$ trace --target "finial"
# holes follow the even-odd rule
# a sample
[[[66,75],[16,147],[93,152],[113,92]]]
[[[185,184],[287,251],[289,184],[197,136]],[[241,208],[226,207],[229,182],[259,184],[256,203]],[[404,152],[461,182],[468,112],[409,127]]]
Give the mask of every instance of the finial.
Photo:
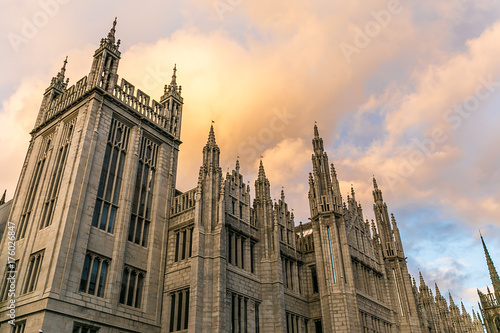
[[[239,156],[237,156],[236,162],[236,166],[235,168],[238,173],[240,169],[239,159]]]
[[[373,177],[373,185],[375,190],[379,189],[378,188],[377,183],[374,175]]]
[[[176,87],[176,73],[177,69],[176,68],[176,64],[174,64],[173,73],[171,83],[170,85],[173,87]]]
[[[317,138],[319,137],[319,133],[316,121],[313,123],[315,123],[314,126],[314,137]]]
[[[109,32],[107,37],[109,41],[113,44],[114,44],[115,40],[115,29],[117,22],[117,17],[115,17],[112,27]]]

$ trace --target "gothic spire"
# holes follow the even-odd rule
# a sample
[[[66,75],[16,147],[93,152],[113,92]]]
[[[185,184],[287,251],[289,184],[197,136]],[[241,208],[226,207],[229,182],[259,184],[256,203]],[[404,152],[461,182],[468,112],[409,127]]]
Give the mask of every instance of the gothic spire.
[[[319,136],[319,133],[317,125],[315,123],[314,128],[314,137],[312,141],[313,145],[314,151],[317,155],[322,155],[324,151],[323,143],[323,139]]]
[[[207,146],[212,147],[216,146],[215,135],[213,125],[213,123],[210,128],[209,134],[207,142]]]
[[[500,279],[490,255],[485,243],[482,235],[480,234],[481,239],[486,259],[491,279],[495,293],[500,293]]]
[[[65,90],[67,86],[69,80],[68,78],[65,82],[65,75],[67,62],[68,57],[66,56],[60,71],[58,72],[56,76],[52,78],[51,85],[51,87],[54,87],[60,90]]]
[[[374,201],[377,203],[382,203],[383,201],[382,191],[378,188],[378,186],[375,177],[373,177],[373,184],[374,188],[373,193]]]
[[[265,171],[264,168],[263,163],[261,158],[260,162],[258,174],[258,178],[259,180],[263,180],[266,179]]]
[[[172,78],[170,84],[164,86],[164,96],[169,95],[174,95],[179,98],[181,94],[182,88],[181,86],[177,86],[176,77],[177,68],[175,63],[174,65]]]
[[[239,174],[240,167],[239,158],[239,155],[236,160],[236,164],[235,169]]]
[[[102,39],[101,42],[101,47],[103,46],[107,46],[113,50],[113,51],[117,52],[120,44],[120,40],[118,38],[117,42],[115,36],[116,30],[117,18],[115,17],[111,28],[107,35],[107,37]]]
[[[211,168],[220,169],[219,164],[219,160],[220,150],[216,143],[214,129],[212,123],[211,125],[208,137],[207,143],[203,149],[203,163],[204,167],[209,169]]]
[[[439,288],[436,282],[435,283],[435,289],[436,297],[442,297],[441,293],[440,292]]]
[[[0,205],[3,205],[5,203],[6,199],[6,190],[5,190],[0,200]]]

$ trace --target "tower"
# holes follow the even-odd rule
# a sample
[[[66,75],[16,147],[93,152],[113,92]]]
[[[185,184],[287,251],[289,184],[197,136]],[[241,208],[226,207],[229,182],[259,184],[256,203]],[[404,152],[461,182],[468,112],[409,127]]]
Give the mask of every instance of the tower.
[[[313,171],[309,177],[309,202],[315,249],[315,257],[319,286],[319,292],[321,312],[321,325],[324,332],[351,331],[359,330],[360,324],[356,302],[356,296],[352,282],[353,278],[342,205],[342,200],[338,181],[332,164],[332,175],[328,162],[328,158],[323,146],[323,140],[319,135],[318,129],[315,124],[314,129],[313,148],[314,152],[312,156]]]
[[[21,327],[15,331],[76,332],[160,331],[161,307],[167,229],[166,224],[175,186],[182,106],[181,92],[174,79],[161,103],[150,101],[150,97],[123,79],[118,86],[119,41],[115,39],[116,18],[111,29],[95,52],[89,74],[70,87],[65,76],[67,60],[44,93],[9,216],[11,234],[4,232],[0,253],[7,259],[7,244],[15,237],[16,249],[12,266],[0,265],[0,276],[15,276],[16,292],[13,298],[4,279],[1,288],[0,310],[4,323],[10,310],[8,306],[15,300],[15,324]],[[11,326],[2,324],[0,331],[7,332]]]
[[[382,191],[379,189],[375,178],[373,178],[373,183],[374,211],[380,245],[380,255],[384,263],[392,306],[395,316],[397,325],[401,331],[408,332],[419,332],[420,328],[416,302],[412,289],[412,285],[410,277],[407,267],[401,239],[396,220],[392,214],[390,220],[386,203],[383,200]]]

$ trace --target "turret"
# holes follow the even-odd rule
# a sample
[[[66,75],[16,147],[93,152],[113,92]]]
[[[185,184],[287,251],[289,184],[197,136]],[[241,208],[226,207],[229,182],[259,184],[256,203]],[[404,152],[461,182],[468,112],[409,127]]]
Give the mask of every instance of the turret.
[[[101,88],[109,93],[112,93],[118,77],[117,73],[118,65],[121,55],[119,50],[120,40],[115,40],[115,29],[117,22],[116,17],[106,38],[101,39],[100,46],[95,52],[93,57],[94,57],[88,79],[88,85],[89,89],[96,87]]]
[[[53,101],[59,96],[65,92],[68,84],[69,78],[67,80],[65,77],[67,61],[68,57],[66,57],[64,61],[60,71],[53,77],[49,86],[45,90],[40,108],[37,118],[35,122],[35,128],[47,120],[47,116],[46,112],[50,107]]]
[[[165,107],[165,116],[167,119],[169,126],[168,131],[178,138],[180,138],[180,126],[182,117],[182,113],[183,99],[181,96],[182,86],[177,85],[176,78],[176,74],[177,70],[176,65],[174,65],[172,78],[170,84],[164,86],[164,95],[160,99],[160,104]]]
[[[310,174],[309,181],[310,188],[308,197],[311,211],[311,217],[314,218],[317,214],[325,212],[334,212],[338,214],[342,214],[342,202],[339,185],[333,165],[331,167],[332,172],[330,173],[327,154],[324,151],[323,140],[319,135],[317,125],[314,125],[314,137],[312,141],[314,153],[312,156],[313,172]]]

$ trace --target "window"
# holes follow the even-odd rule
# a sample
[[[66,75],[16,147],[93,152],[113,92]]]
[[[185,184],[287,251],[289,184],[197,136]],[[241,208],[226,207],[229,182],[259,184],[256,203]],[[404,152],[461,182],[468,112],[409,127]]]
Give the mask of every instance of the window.
[[[11,332],[14,333],[24,333],[25,331],[26,321],[21,321],[23,322],[16,322],[15,326],[12,326]]]
[[[188,329],[189,311],[189,289],[182,290],[171,293],[170,297],[171,301],[170,310],[170,326],[169,332],[174,332],[182,330]]]
[[[314,265],[310,267],[311,271],[312,280],[313,292],[314,293],[318,293],[319,291],[318,281],[316,267],[315,265]]]
[[[74,323],[72,333],[98,333],[99,329],[99,328],[83,324],[78,323]]]
[[[255,244],[252,240],[250,243],[250,263],[251,273],[255,273]]]
[[[315,320],[315,332],[317,333],[321,333],[323,332],[321,320]]]
[[[177,230],[174,235],[175,239],[175,246],[174,261],[177,262],[191,257],[192,253],[192,247],[193,227],[185,229]]]
[[[125,266],[123,274],[121,287],[120,298],[120,303],[138,308],[141,308],[141,303],[145,272],[136,269],[131,267]]]
[[[49,184],[49,189],[47,193],[47,197],[43,205],[41,219],[39,228],[42,229],[48,226],[52,223],[52,218],[62,177],[63,171],[66,164],[67,155],[73,131],[73,122],[68,124],[64,127],[63,140],[57,152],[55,168],[54,167]]]
[[[286,312],[286,327],[287,333],[298,333],[299,331],[299,317],[296,315]]]
[[[242,219],[243,219],[243,207],[241,203],[239,205],[239,218]]]
[[[246,268],[245,255],[246,243],[247,237],[241,235],[231,231],[228,231],[228,262],[233,265],[244,269]]]
[[[23,294],[34,291],[36,288],[40,272],[44,254],[44,250],[38,252],[31,255],[29,259],[27,273],[23,290]]]
[[[132,204],[132,210],[128,236],[128,240],[142,246],[147,246],[147,241],[149,225],[151,221],[151,206],[153,195],[153,191],[158,151],[158,145],[154,143],[146,137],[142,137],[140,146],[138,167],[133,199]]]
[[[113,119],[108,137],[99,184],[92,222],[93,226],[112,234],[118,208],[118,203],[124,165],[129,136],[130,131],[128,127],[119,122],[115,119]]]
[[[27,193],[26,199],[24,203],[16,237],[16,240],[23,239],[25,235],[27,228],[28,223],[32,212],[34,200],[36,196],[37,192],[43,172],[45,164],[50,147],[51,142],[50,137],[45,137],[42,142],[42,145],[30,183]]]
[[[248,304],[249,298],[237,294],[232,292],[231,296],[231,325],[230,325],[232,333],[244,333],[248,332]],[[255,312],[256,327],[256,331],[259,332],[258,317],[258,306],[257,302],[255,307],[256,313]]]
[[[110,260],[106,258],[93,253],[87,253],[84,263],[79,290],[79,291],[100,297],[104,297],[104,291],[108,269],[109,269]]]
[[[256,333],[260,333],[260,329],[259,314],[259,303],[256,302],[255,305],[255,331]]]
[[[0,297],[0,302],[6,301],[9,296],[9,293],[11,293],[15,292],[15,288],[16,276],[17,271],[16,270],[18,266],[19,260],[17,260],[13,263],[8,263],[6,266],[3,282]]]

